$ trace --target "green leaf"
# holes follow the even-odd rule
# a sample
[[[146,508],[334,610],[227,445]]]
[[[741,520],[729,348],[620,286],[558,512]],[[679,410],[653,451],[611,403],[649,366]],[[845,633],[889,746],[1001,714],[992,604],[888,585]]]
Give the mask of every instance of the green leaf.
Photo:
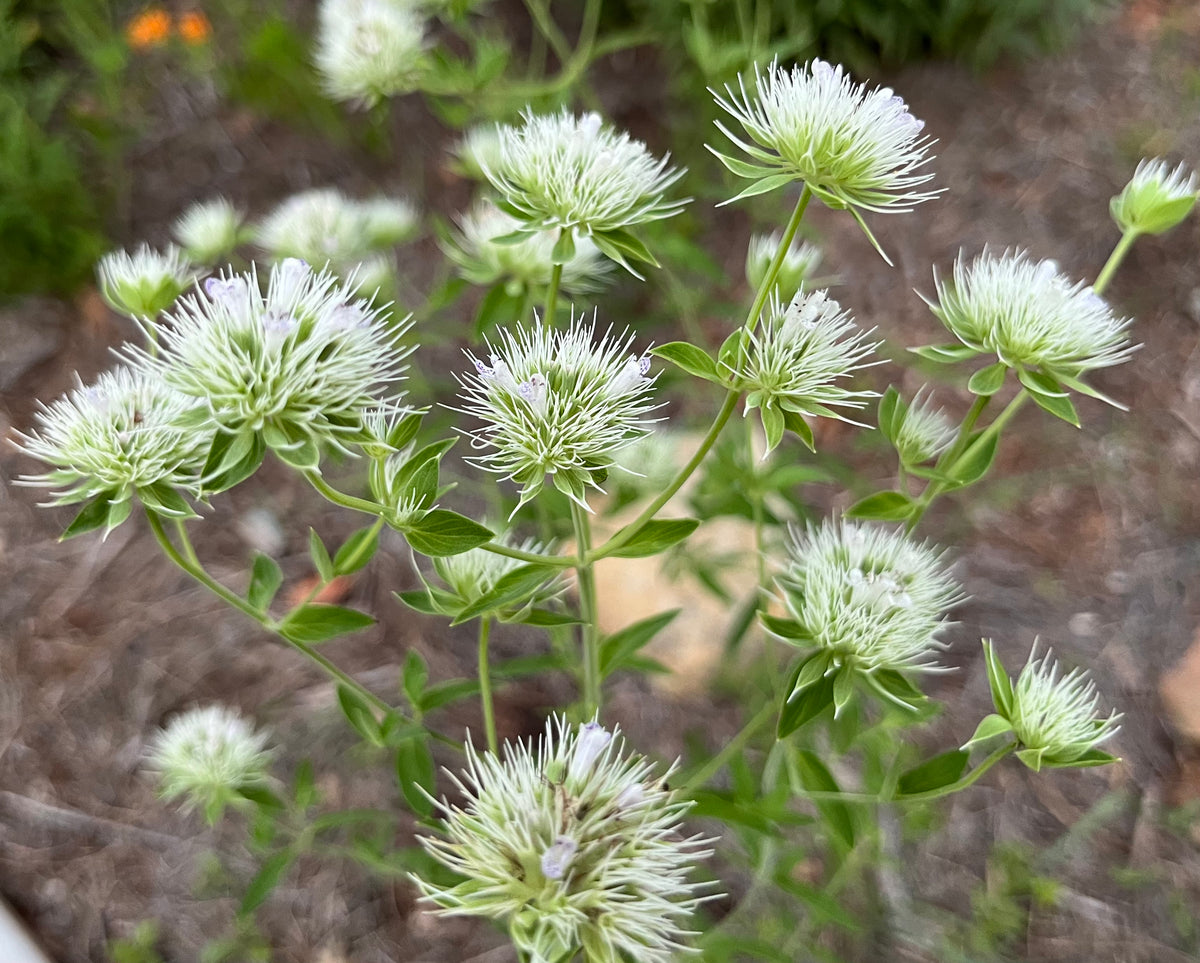
[[[1013,709],[1013,690],[1011,680],[1002,664],[991,640],[983,640],[986,668],[989,685],[994,706],[1002,716],[1011,717]]]
[[[280,882],[297,855],[292,849],[286,849],[270,856],[249,884],[244,894],[239,910],[239,915],[247,916],[253,913],[267,898]]]
[[[780,836],[779,829],[760,811],[760,807],[753,801],[742,803],[734,799],[726,792],[702,790],[693,794],[694,805],[688,810],[689,817],[715,819],[727,824],[745,827],[761,835]]]
[[[843,667],[834,677],[833,698],[835,719],[849,703],[854,694],[856,673],[851,667]]]
[[[1016,756],[1022,763],[1035,772],[1039,772],[1043,766],[1043,758],[1046,752],[1044,748],[1031,749],[1030,747],[1016,751]]]
[[[309,603],[288,614],[278,631],[292,641],[307,645],[317,644],[338,636],[351,633],[374,624],[375,619],[363,612],[339,606]]]
[[[950,343],[951,344],[932,345],[910,348],[909,351],[927,360],[942,364],[952,364],[975,357],[979,352],[975,349],[962,344]]]
[[[992,433],[985,438],[981,432],[969,445],[966,451],[946,472],[947,479],[951,484],[962,486],[973,484],[983,478],[991,468],[997,452],[1000,437],[998,433]]]
[[[695,519],[656,519],[648,522],[624,545],[610,553],[610,557],[627,558],[638,558],[656,555],[686,538],[698,527],[699,521]],[[613,538],[619,537],[626,529],[621,529]]]
[[[462,606],[462,600],[457,596],[448,592],[428,587],[426,589],[393,593],[398,600],[408,607],[423,614],[444,616],[455,614]]]
[[[846,517],[884,521],[901,521],[910,517],[915,507],[915,503],[911,497],[903,493],[895,491],[882,491],[866,497],[857,502],[844,513]]]
[[[559,570],[553,566],[537,563],[525,563],[503,575],[490,590],[459,611],[452,624],[456,625],[495,611],[512,606],[521,606],[528,602],[543,586],[557,575]]]
[[[773,882],[782,891],[800,900],[812,913],[815,917],[823,919],[850,932],[861,932],[862,926],[850,910],[843,906],[839,899],[795,878],[789,873],[779,872],[774,876]]]
[[[106,495],[101,495],[84,505],[60,536],[58,541],[63,541],[107,525],[111,503]]]
[[[262,553],[257,553],[254,559],[250,582],[246,597],[249,604],[261,613],[265,613],[283,581],[282,571],[277,563],[270,557]]]
[[[841,791],[835,779],[819,758],[812,751],[800,750],[795,755],[797,773],[803,788],[811,792],[837,793]],[[855,841],[855,827],[849,808],[846,803],[834,800],[814,800],[814,804],[834,834],[844,842],[847,847],[853,848]]]
[[[338,550],[333,560],[333,571],[338,575],[346,575],[362,569],[372,558],[378,547],[378,531],[373,525],[355,531]]]
[[[799,623],[791,619],[774,616],[767,613],[760,613],[759,618],[764,627],[774,635],[786,640],[798,642],[804,644],[812,644],[812,639]]]
[[[968,390],[979,396],[990,396],[998,392],[1003,385],[1009,367],[1001,362],[997,362],[975,372],[968,381]]]
[[[896,432],[898,428],[902,423],[908,407],[903,401],[897,389],[890,385],[880,399],[878,406],[878,428],[890,444],[895,444]]]
[[[716,207],[722,207],[742,199],[766,193],[784,186],[796,180],[796,176],[790,173],[771,174],[753,181],[739,193],[733,197],[719,203]]]
[[[928,699],[922,691],[898,671],[891,669],[880,669],[867,674],[865,678],[878,692],[891,702],[909,710],[915,710]]]
[[[157,483],[152,485],[142,486],[137,489],[138,497],[142,504],[161,515],[171,518],[194,518],[198,515],[179,492],[164,483]]]
[[[1075,408],[1069,397],[1057,397],[1031,391],[1030,395],[1037,405],[1054,416],[1071,424],[1076,428],[1080,428],[1080,421]]]
[[[1009,720],[1000,715],[992,713],[982,719],[971,738],[961,747],[966,750],[974,746],[988,741],[998,736],[1013,733],[1013,727]]]
[[[434,765],[427,738],[409,740],[396,749],[396,769],[397,779],[405,799],[412,810],[420,816],[427,818],[432,815],[434,806],[432,799],[434,788]]]
[[[518,618],[505,620],[510,622],[541,627],[553,627],[582,624],[581,619],[566,613],[562,613],[542,608],[532,608],[525,612]]]
[[[602,232],[598,232],[592,235],[593,240],[598,240],[602,237],[608,244],[617,248],[626,256],[659,268],[659,263],[643,242],[625,229],[618,228]]]
[[[416,650],[410,649],[406,656],[401,675],[402,688],[411,705],[419,708],[428,680],[428,667],[423,657]]]
[[[505,283],[501,282],[491,287],[480,301],[474,320],[475,332],[482,336],[491,326],[510,324],[518,319],[524,300],[522,295],[510,293]]]
[[[853,206],[848,207],[849,212],[871,245],[881,257],[889,266],[893,266],[893,262],[884,250],[870,229],[865,220],[857,208]],[[829,203],[829,199],[823,196],[822,199]]]
[[[747,335],[744,328],[738,327],[727,337],[718,350],[717,359],[718,365],[736,369],[737,360]]]
[[[1043,759],[1043,766],[1047,768],[1082,768],[1106,765],[1120,761],[1120,757],[1115,756],[1101,750],[1093,748],[1089,750],[1082,755],[1070,761],[1059,761],[1048,758]]]
[[[309,554],[322,581],[328,583],[334,576],[333,563],[324,544],[315,529],[310,528],[309,541]]]
[[[1121,403],[1101,392],[1077,378],[1056,372],[1055,377],[1065,386],[1087,396],[1103,402],[1122,411],[1129,411],[1128,406]]]
[[[968,764],[969,753],[961,749],[956,749],[938,755],[915,767],[908,770],[900,776],[897,786],[896,794],[898,798],[922,793],[942,788],[960,780]]]
[[[785,428],[785,421],[783,413],[777,408],[769,404],[759,408],[759,413],[765,436],[766,448],[764,457],[776,448],[782,439]]]
[[[833,679],[827,676],[815,684],[797,693],[793,693],[782,707],[777,727],[777,738],[784,739],[816,717],[833,703]]]
[[[489,542],[494,534],[491,530],[475,521],[457,513],[443,509],[435,509],[404,529],[405,536],[415,551],[428,556],[448,556],[457,555]]]
[[[728,169],[737,176],[749,179],[756,180],[772,174],[772,169],[760,167],[726,155],[714,149],[710,146],[705,145],[709,151]]]
[[[641,620],[602,639],[600,645],[600,665],[602,679],[624,665],[630,657],[649,642],[679,614],[680,609],[674,609]]]
[[[1017,369],[1019,381],[1033,394],[1056,398],[1066,398],[1069,393],[1063,385],[1053,376],[1045,373],[1021,368]]]
[[[712,382],[722,383],[716,364],[704,350],[690,343],[678,341],[654,347],[649,353],[653,356],[663,358],[690,374]]]
[[[261,785],[248,785],[237,788],[237,794],[243,798],[253,803],[260,808],[278,812],[285,808],[285,804],[276,793]]]
[[[815,440],[812,429],[804,417],[800,414],[791,410],[784,408],[782,412],[784,427],[796,435],[810,452],[815,452]]]
[[[818,683],[823,679],[830,675],[829,670],[831,663],[831,653],[822,650],[813,653],[799,663],[791,678],[788,698]]]
[[[340,709],[353,729],[368,743],[380,747],[384,744],[376,714],[375,708],[359,694],[347,686],[339,685],[337,689],[337,697]]]

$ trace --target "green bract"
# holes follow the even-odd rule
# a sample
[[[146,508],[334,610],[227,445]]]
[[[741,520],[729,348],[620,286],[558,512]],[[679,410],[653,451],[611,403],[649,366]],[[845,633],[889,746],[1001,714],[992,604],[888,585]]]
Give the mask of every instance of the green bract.
[[[755,181],[738,196],[762,193],[792,181],[801,181],[829,206],[879,212],[906,211],[916,204],[933,198],[937,193],[914,190],[934,176],[920,171],[926,162],[930,138],[921,136],[924,124],[910,114],[904,101],[886,87],[870,91],[851,82],[842,67],[815,60],[789,71],[772,62],[764,74],[756,66],[752,92],[742,78],[738,92],[727,86],[725,97],[713,91],[717,103],[739,121],[752,142],[743,141],[719,122],[717,126],[754,161],[750,164],[713,151],[732,172]]]
[[[427,899],[436,903],[444,914],[485,916],[505,922],[516,947],[530,963],[558,963],[582,952],[587,961],[663,963],[676,959],[689,932],[683,926],[702,898],[698,893],[705,885],[687,880],[696,861],[709,855],[703,839],[680,837],[680,822],[690,803],[677,799],[647,759],[624,751],[623,740],[594,722],[575,728],[560,718],[549,720],[541,741],[506,745],[506,758],[478,753],[467,744],[467,772],[455,781],[465,800],[462,806],[441,802],[445,838],[422,838],[422,842],[433,857],[466,879],[449,888],[416,878]]]
[[[1109,204],[1112,217],[1122,231],[1140,234],[1160,234],[1174,227],[1187,217],[1196,204],[1199,188],[1196,174],[1181,164],[1172,171],[1164,160],[1147,158],[1139,163],[1131,180]]]
[[[647,432],[654,406],[650,394],[654,379],[648,376],[650,358],[631,354],[632,335],[613,337],[607,333],[594,344],[594,326],[579,318],[563,333],[540,326],[501,331],[499,343],[488,348],[489,365],[469,354],[476,371],[460,379],[465,401],[464,411],[481,419],[485,424],[473,432],[473,446],[493,450],[472,460],[481,467],[517,481],[522,505],[540,492],[548,474],[558,489],[585,508],[587,488],[599,490],[619,450]]]

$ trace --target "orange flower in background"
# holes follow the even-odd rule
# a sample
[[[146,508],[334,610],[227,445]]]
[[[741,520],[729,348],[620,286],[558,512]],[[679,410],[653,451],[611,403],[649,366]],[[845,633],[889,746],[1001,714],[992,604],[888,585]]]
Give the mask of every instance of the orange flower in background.
[[[178,22],[177,29],[178,34],[185,44],[198,45],[206,43],[210,38],[212,30],[210,21],[202,11],[192,10],[181,15]]]
[[[171,30],[171,19],[169,14],[161,8],[148,8],[128,22],[126,29],[126,37],[131,49],[144,49],[163,45],[168,38]]]

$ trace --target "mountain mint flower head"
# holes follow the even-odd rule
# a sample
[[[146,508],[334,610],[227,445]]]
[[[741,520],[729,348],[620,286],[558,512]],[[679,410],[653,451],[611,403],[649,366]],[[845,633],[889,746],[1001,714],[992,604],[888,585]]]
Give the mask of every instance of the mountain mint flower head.
[[[814,275],[822,257],[822,252],[818,247],[807,242],[797,244],[794,240],[786,252],[775,282],[775,290],[780,301],[790,301]],[[782,240],[782,232],[774,232],[770,234],[754,234],[748,243],[745,271],[747,280],[751,288],[756,291],[761,285]]]
[[[513,332],[502,329],[498,344],[489,344],[487,363],[468,353],[476,370],[460,379],[465,401],[464,412],[477,416],[485,423],[473,434],[473,448],[493,450],[473,460],[481,467],[518,482],[522,504],[536,496],[549,474],[557,488],[586,509],[586,489],[599,490],[619,450],[647,432],[652,411],[650,357],[631,353],[632,335],[613,337],[607,332],[596,344],[594,326],[579,318],[565,331],[550,330],[539,324]]]
[[[130,353],[147,374],[198,403],[227,449],[223,468],[253,471],[267,446],[289,464],[304,469],[317,468],[320,444],[342,446],[362,435],[363,411],[375,407],[401,375],[404,351],[397,342],[404,329],[387,324],[365,301],[357,300],[329,272],[316,273],[303,261],[288,259],[272,267],[265,295],[255,271],[211,278],[205,283],[205,294],[185,297],[161,333],[162,351],[156,358],[134,348]]]
[[[791,533],[788,566],[776,582],[789,616],[798,626],[792,644],[824,650],[832,667],[849,666],[866,675],[878,670],[928,670],[944,645],[937,638],[948,610],[962,599],[959,587],[950,574],[942,553],[925,544],[917,543],[902,532],[845,520]]]
[[[840,305],[823,291],[797,293],[786,307],[775,296],[769,301],[762,329],[754,332],[734,374],[748,391],[745,410],[760,409],[769,452],[780,442],[785,427],[790,427],[811,442],[811,434],[803,422],[802,415],[823,416],[847,420],[832,407],[862,408],[874,392],[849,389],[837,383],[861,367],[877,345],[868,342],[869,332],[862,332]]]
[[[1200,191],[1200,184],[1195,173],[1182,164],[1173,170],[1161,159],[1145,159],[1139,163],[1131,180],[1109,204],[1112,217],[1123,233],[1150,234],[1161,234],[1176,226],[1187,217],[1195,205]]]
[[[398,198],[377,198],[361,201],[349,198],[336,189],[326,188],[302,192],[285,200],[257,226],[256,235],[257,244],[274,259],[297,258],[319,267],[326,266],[344,280],[355,279],[357,289],[368,295],[375,289],[369,284],[380,281],[379,256],[399,242],[411,236],[416,232],[417,218],[410,204]],[[391,266],[389,261],[383,267],[384,281],[390,280]]]
[[[528,288],[544,289],[551,280],[552,255],[556,239],[554,232],[544,231],[527,235],[515,243],[503,243],[496,240],[519,230],[521,223],[487,201],[481,201],[459,219],[459,229],[443,247],[448,257],[458,265],[460,275],[472,284],[488,286],[504,280],[516,288],[509,293],[518,294]],[[588,237],[576,239],[573,253],[563,265],[560,283],[563,290],[577,293],[596,291],[611,272],[611,264]]]
[[[491,591],[502,577],[524,565],[523,561],[476,548],[453,556],[436,557],[432,560],[434,569],[454,597],[454,601],[443,599],[455,611],[475,602]],[[509,605],[498,613],[502,620],[512,620],[520,617],[532,607],[545,604],[562,593],[564,584],[558,575],[552,575],[535,592],[524,598],[519,609]],[[549,554],[547,546],[533,538],[519,541],[506,531],[495,537],[492,542],[535,554]]]
[[[754,161],[750,164],[713,152],[737,175],[755,180],[741,196],[764,192],[790,180],[802,181],[830,208],[900,213],[937,195],[917,189],[934,176],[920,171],[928,160],[929,137],[922,137],[923,123],[911,115],[905,102],[888,87],[868,91],[865,86],[853,84],[842,67],[815,60],[788,70],[773,62],[764,73],[756,67],[752,91],[741,78],[738,92],[727,86],[725,97],[714,91],[717,103],[741,124],[750,140],[742,140],[718,121],[718,127]]]
[[[395,0],[322,0],[319,10],[319,27],[315,63],[326,91],[331,98],[370,108],[385,99],[417,90],[427,67],[425,21],[413,5]]]
[[[1073,282],[1059,273],[1054,260],[1032,261],[1022,251],[996,257],[986,252],[968,265],[956,260],[951,283],[936,278],[937,303],[926,300],[933,312],[963,344],[979,353],[994,353],[1003,364],[1013,368],[1036,369],[1055,378],[1075,378],[1092,369],[1115,365],[1127,361],[1135,349],[1126,338],[1131,320],[1116,316],[1108,304],[1083,282]]]
[[[182,517],[194,514],[176,490],[195,491],[212,434],[181,424],[181,419],[195,403],[173,391],[158,378],[120,366],[101,375],[93,385],[79,386],[38,413],[39,428],[19,437],[19,448],[52,467],[47,473],[21,478],[23,484],[57,488],[50,504],[61,505],[95,500],[92,509],[85,509],[68,534],[95,511],[94,523],[78,528],[79,532],[105,524],[109,531],[129,516],[134,496],[163,515]]]
[[[914,466],[930,461],[950,447],[957,434],[957,429],[941,408],[932,408],[930,397],[919,392],[905,409],[893,429],[893,443],[900,457],[901,463],[908,466]]]
[[[254,730],[250,723],[234,712],[219,705],[190,710],[174,717],[166,728],[160,732],[149,753],[148,764],[160,771],[161,795],[166,798],[184,797],[186,808],[201,808],[209,822],[214,824],[227,804],[236,800],[238,790],[265,785],[270,754],[265,748],[267,736]]]
[[[522,127],[499,127],[499,160],[479,159],[487,178],[500,194],[506,210],[523,221],[527,232],[562,229],[566,257],[575,234],[591,236],[606,255],[628,268],[627,257],[656,263],[626,231],[638,225],[675,215],[687,200],[667,200],[664,194],[684,173],[668,166],[669,158],[655,159],[644,144],[606,126],[597,113],[587,113],[577,117],[564,110],[560,114],[536,115],[527,110]]]
[[[530,963],[558,963],[582,953],[583,960],[669,963],[685,950],[686,922],[704,896],[699,895],[703,885],[687,879],[695,862],[710,855],[704,839],[680,836],[680,822],[690,803],[676,799],[650,761],[627,751],[622,738],[593,722],[576,728],[560,718],[548,721],[541,741],[505,745],[505,759],[467,747],[467,772],[455,781],[465,800],[462,806],[442,802],[444,838],[422,838],[423,845],[435,859],[466,878],[448,889],[417,879],[427,899],[439,905],[443,914],[484,916],[505,922],[519,954]]]
[[[132,255],[124,251],[113,251],[103,257],[97,267],[97,278],[100,291],[106,302],[117,312],[134,319],[153,318],[172,305],[184,290],[194,281],[196,274],[182,251],[170,244],[160,253],[143,244]]]
[[[1118,731],[1120,715],[1114,711],[1107,717],[1099,716],[1099,697],[1095,686],[1085,671],[1077,668],[1064,674],[1049,652],[1038,658],[1036,641],[1028,659],[1015,684],[1011,682],[990,641],[984,640],[990,688],[997,714],[984,718],[968,746],[1001,735],[1014,736],[1020,745],[1016,755],[1030,768],[1101,765],[1114,761],[1114,757],[1096,748]]]
[[[186,210],[174,224],[173,231],[175,238],[191,260],[199,264],[214,265],[226,258],[245,240],[244,214],[225,198],[218,197],[210,200],[194,204]]]
[[[456,171],[464,176],[480,182],[488,181],[485,169],[498,169],[501,162],[501,139],[500,130],[496,124],[480,124],[467,130],[453,150]]]

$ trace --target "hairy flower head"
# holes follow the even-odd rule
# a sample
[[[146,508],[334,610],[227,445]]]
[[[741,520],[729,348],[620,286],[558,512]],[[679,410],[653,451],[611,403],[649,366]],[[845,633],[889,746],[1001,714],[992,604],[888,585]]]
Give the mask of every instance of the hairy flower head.
[[[1059,273],[1055,261],[1031,261],[1023,251],[996,256],[985,253],[969,264],[957,259],[950,283],[936,278],[937,302],[927,301],[932,311],[963,344],[979,353],[993,353],[1008,367],[1037,369],[1054,377],[1076,377],[1092,369],[1115,365],[1127,361],[1135,349],[1126,338],[1131,320],[1116,316],[1108,304],[1083,282],[1073,282]]]
[[[916,670],[933,668],[937,653],[945,647],[937,638],[949,609],[963,598],[940,552],[897,531],[843,520],[803,531],[793,529],[786,571],[776,580],[785,608],[798,626],[799,640],[792,639],[793,644],[814,646],[831,654],[842,665],[850,665],[865,673],[880,670]]]
[[[502,577],[526,564],[521,560],[479,548],[451,556],[432,558],[434,569],[453,598],[438,598],[448,611],[458,611],[482,598],[495,587]],[[552,574],[540,586],[522,598],[519,606],[507,605],[495,611],[504,622],[518,620],[533,607],[543,605],[560,595],[566,586],[559,574]],[[539,555],[549,554],[548,546],[533,538],[518,541],[510,532],[503,532],[492,540],[496,544]]]
[[[392,0],[322,0],[319,10],[317,46],[314,59],[325,90],[331,98],[369,108],[384,99],[416,91],[427,68],[425,21],[414,5]]]
[[[173,245],[168,245],[163,251],[157,251],[144,244],[131,254],[123,250],[113,251],[103,257],[97,266],[97,279],[100,291],[105,300],[115,311],[134,319],[153,318],[173,304],[180,295],[196,278],[196,272],[182,251]]]
[[[911,115],[905,102],[889,88],[868,89],[853,83],[841,67],[815,60],[788,70],[773,62],[764,72],[756,67],[752,91],[741,78],[737,92],[727,85],[725,96],[713,91],[717,103],[740,123],[751,141],[742,140],[718,121],[718,127],[755,162],[751,164],[716,154],[736,174],[756,180],[742,195],[762,192],[790,179],[804,182],[816,196],[835,209],[858,208],[876,212],[906,211],[916,204],[933,198],[937,193],[916,190],[934,175],[922,172],[931,139],[921,136],[924,124]]]
[[[822,258],[822,251],[813,243],[793,241],[786,252],[776,278],[775,290],[780,301],[789,302],[813,276]],[[766,276],[770,265],[782,241],[782,232],[775,232],[768,234],[754,234],[748,244],[745,268],[746,278],[751,288],[757,290]]]
[[[776,296],[769,301],[762,329],[751,333],[749,343],[732,374],[747,389],[746,412],[760,408],[769,452],[777,445],[788,422],[807,437],[807,432],[800,424],[800,415],[817,415],[847,420],[833,408],[862,408],[874,392],[849,389],[838,383],[860,368],[877,345],[868,341],[871,332],[862,332],[840,305],[823,291],[797,293],[785,307]]]
[[[362,436],[363,412],[376,407],[400,378],[406,350],[397,343],[404,329],[388,323],[364,301],[358,300],[328,272],[315,272],[303,261],[288,259],[272,267],[265,294],[254,271],[208,279],[204,294],[185,297],[161,333],[162,351],[155,357],[134,348],[128,352],[146,373],[197,402],[229,447],[230,464],[236,463],[235,455],[261,459],[265,446],[297,468],[316,468],[321,444],[344,445]]]
[[[185,211],[174,224],[173,231],[175,238],[191,260],[199,264],[214,265],[230,255],[246,238],[244,213],[223,197],[219,197],[194,204]]]
[[[687,201],[665,199],[665,193],[684,173],[668,165],[669,158],[656,159],[641,142],[607,127],[597,113],[587,113],[577,117],[565,110],[558,114],[542,115],[525,112],[522,126],[500,126],[498,160],[479,157],[486,177],[500,193],[504,205],[531,232],[560,229],[568,234],[591,235],[606,254],[626,267],[625,255],[632,256],[625,230],[649,221],[675,215]],[[615,231],[618,245],[606,236]]]
[[[1121,715],[1115,711],[1106,717],[1100,716],[1098,691],[1086,672],[1077,668],[1064,673],[1049,651],[1039,657],[1036,642],[1015,684],[1008,678],[990,640],[984,640],[990,687],[997,715],[986,717],[967,746],[1001,735],[1015,736],[1019,745],[1017,756],[1030,768],[1101,765],[1114,761],[1113,757],[1098,750],[1097,746],[1118,732]]]
[[[514,244],[496,240],[519,230],[521,223],[488,201],[480,201],[459,219],[459,228],[442,247],[446,255],[457,264],[462,277],[473,284],[487,286],[503,281],[513,282],[520,288],[544,288],[551,280],[552,254],[556,239],[554,232],[544,231],[527,235]],[[611,264],[588,237],[581,237],[575,242],[573,255],[562,265],[561,289],[577,293],[596,291],[611,272]]]
[[[149,765],[160,772],[161,794],[164,798],[184,797],[187,808],[201,808],[210,823],[215,822],[227,804],[235,800],[239,790],[264,785],[271,753],[265,749],[268,736],[257,731],[240,715],[220,705],[193,709],[175,716],[164,730],[159,733],[148,754]]]
[[[930,396],[919,391],[910,404],[906,405],[891,429],[892,441],[904,465],[913,466],[928,462],[950,447],[957,433],[957,428],[944,413],[943,409],[933,407]]]
[[[1193,209],[1200,194],[1200,183],[1195,172],[1191,171],[1182,163],[1172,171],[1167,163],[1160,159],[1144,159],[1139,163],[1131,180],[1109,204],[1112,217],[1122,232],[1142,234],[1161,234],[1178,225]]]
[[[444,838],[422,838],[423,845],[435,859],[466,878],[461,884],[445,888],[417,879],[426,897],[440,906],[444,915],[477,915],[504,921],[518,950],[532,963],[555,963],[581,953],[590,961],[636,960],[640,963],[667,963],[685,950],[686,922],[700,901],[703,884],[688,881],[695,862],[709,855],[706,839],[681,837],[679,824],[690,803],[677,799],[644,756],[628,752],[618,731],[610,733],[595,722],[575,728],[561,718],[550,720],[540,741],[505,745],[505,759],[467,747],[468,771],[454,781],[465,799],[461,806],[442,801]]]
[[[195,491],[212,434],[180,423],[194,402],[174,391],[160,379],[123,366],[104,373],[92,385],[80,386],[37,413],[38,428],[19,438],[19,448],[52,467],[44,474],[22,477],[22,484],[55,487],[51,504],[58,505],[97,500],[97,511],[104,507],[105,518],[96,520],[111,530],[129,515],[134,496],[162,514],[180,517],[193,514],[176,490]]]
[[[649,357],[631,353],[632,335],[595,337],[595,327],[579,317],[564,332],[540,326],[501,331],[498,343],[488,345],[488,364],[468,353],[475,371],[459,379],[463,387],[464,412],[479,417],[485,424],[473,433],[473,447],[492,450],[474,459],[479,466],[515,480],[521,487],[521,504],[537,495],[549,474],[557,488],[586,509],[586,488],[599,490],[620,449],[647,432],[655,406],[650,396],[654,378],[649,376]]]

